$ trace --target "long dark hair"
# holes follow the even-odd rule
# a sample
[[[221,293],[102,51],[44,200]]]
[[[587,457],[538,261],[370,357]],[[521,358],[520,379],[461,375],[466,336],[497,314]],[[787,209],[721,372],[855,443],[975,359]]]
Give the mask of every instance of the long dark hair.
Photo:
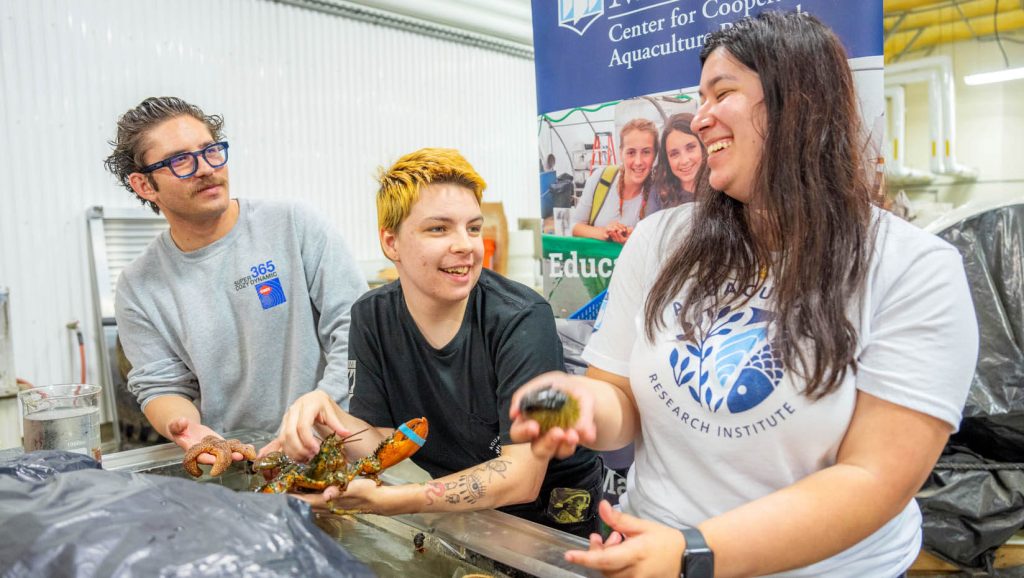
[[[765,272],[771,271],[774,285],[771,296],[774,312],[772,340],[785,365],[806,379],[805,395],[816,400],[837,389],[849,369],[856,371],[855,354],[857,331],[847,317],[848,307],[863,288],[874,233],[871,224],[871,185],[863,160],[867,140],[861,124],[851,71],[842,45],[830,29],[808,14],[766,12],[709,35],[701,52],[702,63],[719,47],[760,76],[766,116],[763,150],[747,205],[711,188],[704,175],[698,175],[698,202],[689,231],[662,267],[645,306],[645,328],[649,342],[663,325],[662,313],[687,283],[688,289],[678,319],[684,329],[699,323],[709,312],[727,304],[742,304],[751,298],[739,292],[724,296],[720,292],[727,282],[754,287],[753,295],[765,286]]]
[[[701,167],[705,163],[707,154],[704,144],[692,130],[690,125],[695,115],[688,113],[677,113],[667,119],[661,135],[658,157],[659,161],[654,170],[654,180],[656,189],[660,198],[662,208],[671,208],[680,204],[697,191],[684,191],[681,180],[672,172],[667,149],[667,138],[671,132],[678,131],[697,138],[702,154]],[[701,175],[699,169],[697,175]]]

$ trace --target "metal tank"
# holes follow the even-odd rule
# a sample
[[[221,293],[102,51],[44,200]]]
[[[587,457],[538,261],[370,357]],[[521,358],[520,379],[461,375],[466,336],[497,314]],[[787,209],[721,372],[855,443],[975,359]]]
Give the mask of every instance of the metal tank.
[[[447,578],[475,576],[556,578],[600,575],[584,568],[567,563],[562,556],[567,549],[586,549],[588,543],[581,538],[545,527],[498,511],[437,514],[414,514],[389,517],[366,514],[351,516],[316,513],[316,524],[335,539],[349,552],[381,576],[435,576]],[[192,479],[182,468],[183,451],[173,443],[104,455],[103,468],[109,470],[164,475]],[[204,474],[199,482],[219,484],[238,491],[248,491],[259,481],[237,464],[219,478],[211,478]],[[388,485],[419,481],[419,469],[407,461],[384,472],[381,477]],[[273,438],[265,432],[237,431],[225,435],[261,447]]]

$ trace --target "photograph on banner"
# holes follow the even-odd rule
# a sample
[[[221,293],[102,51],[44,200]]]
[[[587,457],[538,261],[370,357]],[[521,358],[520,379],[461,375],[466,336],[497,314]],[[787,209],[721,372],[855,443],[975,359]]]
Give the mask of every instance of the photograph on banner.
[[[539,138],[542,161],[541,196],[545,292],[558,316],[568,317],[602,294],[606,288],[622,245],[640,220],[658,211],[692,201],[696,177],[704,156],[703,146],[688,126],[696,109],[696,95],[677,92],[671,94],[647,95],[589,107],[581,107],[542,116]]]
[[[638,222],[655,212],[693,201],[697,174],[707,152],[688,126],[699,105],[700,53],[705,35],[768,9],[812,13],[835,30],[846,46],[862,109],[869,157],[879,159],[885,118],[881,0],[852,3],[829,0],[677,0],[673,1],[613,0],[533,0],[533,12],[538,101],[538,154],[544,293],[558,318],[596,319],[619,253]]]

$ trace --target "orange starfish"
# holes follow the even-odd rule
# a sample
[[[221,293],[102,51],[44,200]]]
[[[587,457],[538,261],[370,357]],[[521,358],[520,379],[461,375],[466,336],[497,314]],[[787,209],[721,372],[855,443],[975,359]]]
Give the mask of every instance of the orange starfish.
[[[202,475],[197,459],[205,452],[214,456],[215,462],[210,472],[210,476],[218,476],[228,469],[232,462],[232,452],[239,452],[248,460],[256,460],[256,453],[254,447],[248,444],[243,444],[237,439],[226,440],[212,435],[208,435],[188,449],[183,460],[183,467],[191,476],[198,477]]]

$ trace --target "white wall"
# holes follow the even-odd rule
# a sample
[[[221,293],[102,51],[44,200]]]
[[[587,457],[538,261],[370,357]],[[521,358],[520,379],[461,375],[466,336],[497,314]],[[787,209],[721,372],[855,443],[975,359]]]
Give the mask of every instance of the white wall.
[[[532,60],[263,0],[239,0],[159,2],[155,0],[5,0],[0,3],[0,275],[0,286],[10,286],[16,374],[37,384],[68,382],[78,371],[66,322],[80,320],[86,331],[90,382],[98,381],[84,210],[91,205],[138,206],[133,196],[118,187],[102,165],[119,115],[149,95],[177,95],[201,105],[208,113],[224,114],[231,149],[232,195],[250,197],[287,197],[307,200],[334,221],[370,270],[380,261],[373,198],[375,169],[423,145],[459,147],[490,184],[484,200],[502,200],[510,222],[538,215],[535,92]]]
[[[957,206],[969,201],[982,201],[1012,195],[1024,199],[1024,163],[1021,159],[1024,148],[1024,80],[970,87],[963,83],[963,75],[1002,69],[1006,67],[996,42],[967,41],[939,47],[934,54],[946,54],[952,58],[956,83],[956,127],[957,141],[955,151],[958,163],[979,169],[978,182],[956,183],[946,176],[929,185],[920,187],[905,187],[912,200],[949,202]],[[927,171],[930,155],[927,84],[914,84],[906,87],[907,115],[906,166]],[[1024,45],[1003,40],[1011,67],[1024,67]]]

